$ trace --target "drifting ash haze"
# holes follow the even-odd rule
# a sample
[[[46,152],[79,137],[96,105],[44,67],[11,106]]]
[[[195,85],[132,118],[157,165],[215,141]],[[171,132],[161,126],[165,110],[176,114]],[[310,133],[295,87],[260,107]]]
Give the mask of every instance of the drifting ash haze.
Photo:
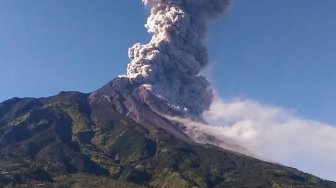
[[[224,100],[216,96],[209,110],[202,115],[209,124],[206,124],[188,119],[174,118],[169,118],[184,125],[185,132],[197,142],[214,144],[223,148],[232,150],[268,161],[275,162],[294,167],[321,177],[332,180],[336,180],[336,176],[335,172],[336,166],[336,130],[335,126],[304,118],[301,117],[290,110],[267,105],[251,100],[246,99]],[[209,139],[209,135],[214,138],[216,139]]]

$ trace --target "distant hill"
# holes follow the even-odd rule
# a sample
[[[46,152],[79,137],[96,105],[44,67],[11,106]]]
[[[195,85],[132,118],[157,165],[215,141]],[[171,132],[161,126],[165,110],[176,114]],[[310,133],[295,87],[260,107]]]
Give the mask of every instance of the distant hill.
[[[63,92],[55,96],[37,99],[33,98],[14,98],[0,104],[0,187],[40,186],[45,187],[169,187],[177,188],[182,187],[317,187],[336,187],[336,183],[320,179],[312,175],[301,172],[295,169],[276,164],[266,162],[213,146],[199,144],[182,139],[159,126],[151,126],[136,122],[118,111],[114,105],[102,102],[91,105],[89,95],[76,92]]]

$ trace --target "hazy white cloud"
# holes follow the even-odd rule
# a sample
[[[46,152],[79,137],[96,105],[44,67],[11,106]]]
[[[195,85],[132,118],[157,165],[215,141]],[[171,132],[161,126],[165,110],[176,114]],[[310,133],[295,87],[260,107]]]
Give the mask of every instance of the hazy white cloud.
[[[336,127],[313,120],[306,119],[299,116],[292,111],[280,107],[268,106],[252,100],[244,99],[239,99],[227,101],[216,97],[209,111],[203,114],[209,125],[194,123],[185,120],[182,122],[186,127],[186,132],[199,142],[210,142],[203,133],[216,137],[215,141],[211,142],[225,148],[236,150],[245,154],[249,154],[248,150],[260,158],[269,161],[281,163],[318,176],[325,179],[336,180],[336,175],[335,171],[336,167]],[[246,148],[248,152],[242,148],[237,146],[237,144]]]

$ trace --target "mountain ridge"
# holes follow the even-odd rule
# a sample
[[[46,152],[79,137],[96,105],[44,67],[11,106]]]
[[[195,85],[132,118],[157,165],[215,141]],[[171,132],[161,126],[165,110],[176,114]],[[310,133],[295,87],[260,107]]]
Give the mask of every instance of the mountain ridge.
[[[118,112],[114,106],[106,102],[92,104],[90,100],[91,93],[85,94],[78,92],[62,92],[55,96],[37,99],[33,98],[15,98],[0,103],[0,186],[18,186],[33,182],[50,182],[45,184],[56,187],[72,187],[90,185],[94,186],[107,187],[124,183],[132,187],[239,187],[336,187],[335,182],[325,181],[316,177],[285,166],[266,162],[231,151],[207,144],[200,144],[177,137],[161,127],[141,124]],[[91,184],[88,180],[92,180]]]

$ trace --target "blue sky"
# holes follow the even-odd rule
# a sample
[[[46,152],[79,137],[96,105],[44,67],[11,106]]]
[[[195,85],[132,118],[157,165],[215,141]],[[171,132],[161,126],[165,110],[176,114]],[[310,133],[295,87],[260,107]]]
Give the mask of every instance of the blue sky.
[[[336,13],[336,1],[332,0],[284,0],[280,1],[274,0],[259,0],[251,1],[237,0],[235,5],[219,24],[213,26],[210,35],[209,42],[211,58],[214,62],[214,85],[220,90],[220,94],[227,97],[241,96],[255,99],[270,104],[278,105],[293,109],[304,116],[335,124],[336,120]]]
[[[211,24],[209,35],[205,42],[209,49],[211,65],[208,69],[209,76],[219,95],[228,100],[237,98],[258,101],[263,104],[290,109],[301,117],[335,125],[336,119],[336,0],[252,0],[236,0],[233,7],[222,19]],[[140,1],[108,0],[95,1],[91,0],[1,0],[0,8],[0,101],[15,97],[40,97],[54,95],[61,91],[75,90],[83,92],[94,91],[118,75],[124,74],[128,62],[127,49],[137,42],[147,42],[150,38],[143,27],[147,14]]]
[[[239,96],[258,100],[265,103],[283,106],[294,110],[305,117],[317,119],[324,122],[336,123],[336,74],[333,74],[336,69],[336,11],[336,1],[332,0],[319,1],[315,0],[260,0],[250,1],[236,0],[234,6],[224,18],[211,25],[208,39],[205,41],[209,48],[212,64],[210,68],[212,82],[221,96],[230,98]],[[0,101],[17,96],[21,97],[28,96],[38,97],[52,95],[64,90],[78,90],[84,92],[90,92],[101,86],[119,74],[124,74],[127,62],[127,50],[134,42],[146,42],[149,38],[143,26],[146,18],[146,12],[143,8],[140,1],[102,0],[98,1],[86,0],[60,0],[56,1],[48,0],[15,0],[13,1],[0,1],[0,84],[1,88]]]
[[[1,88],[0,101],[16,96],[22,97],[27,96],[39,97],[52,95],[64,90],[78,90],[84,92],[90,92],[100,87],[119,74],[124,73],[128,61],[127,48],[137,41],[146,41],[149,37],[143,27],[146,15],[140,1],[129,3],[120,0],[116,1],[104,0],[99,1],[85,0],[60,0],[56,1],[50,0],[17,0],[13,1],[0,1],[0,62],[1,66],[0,73],[0,82]]]

